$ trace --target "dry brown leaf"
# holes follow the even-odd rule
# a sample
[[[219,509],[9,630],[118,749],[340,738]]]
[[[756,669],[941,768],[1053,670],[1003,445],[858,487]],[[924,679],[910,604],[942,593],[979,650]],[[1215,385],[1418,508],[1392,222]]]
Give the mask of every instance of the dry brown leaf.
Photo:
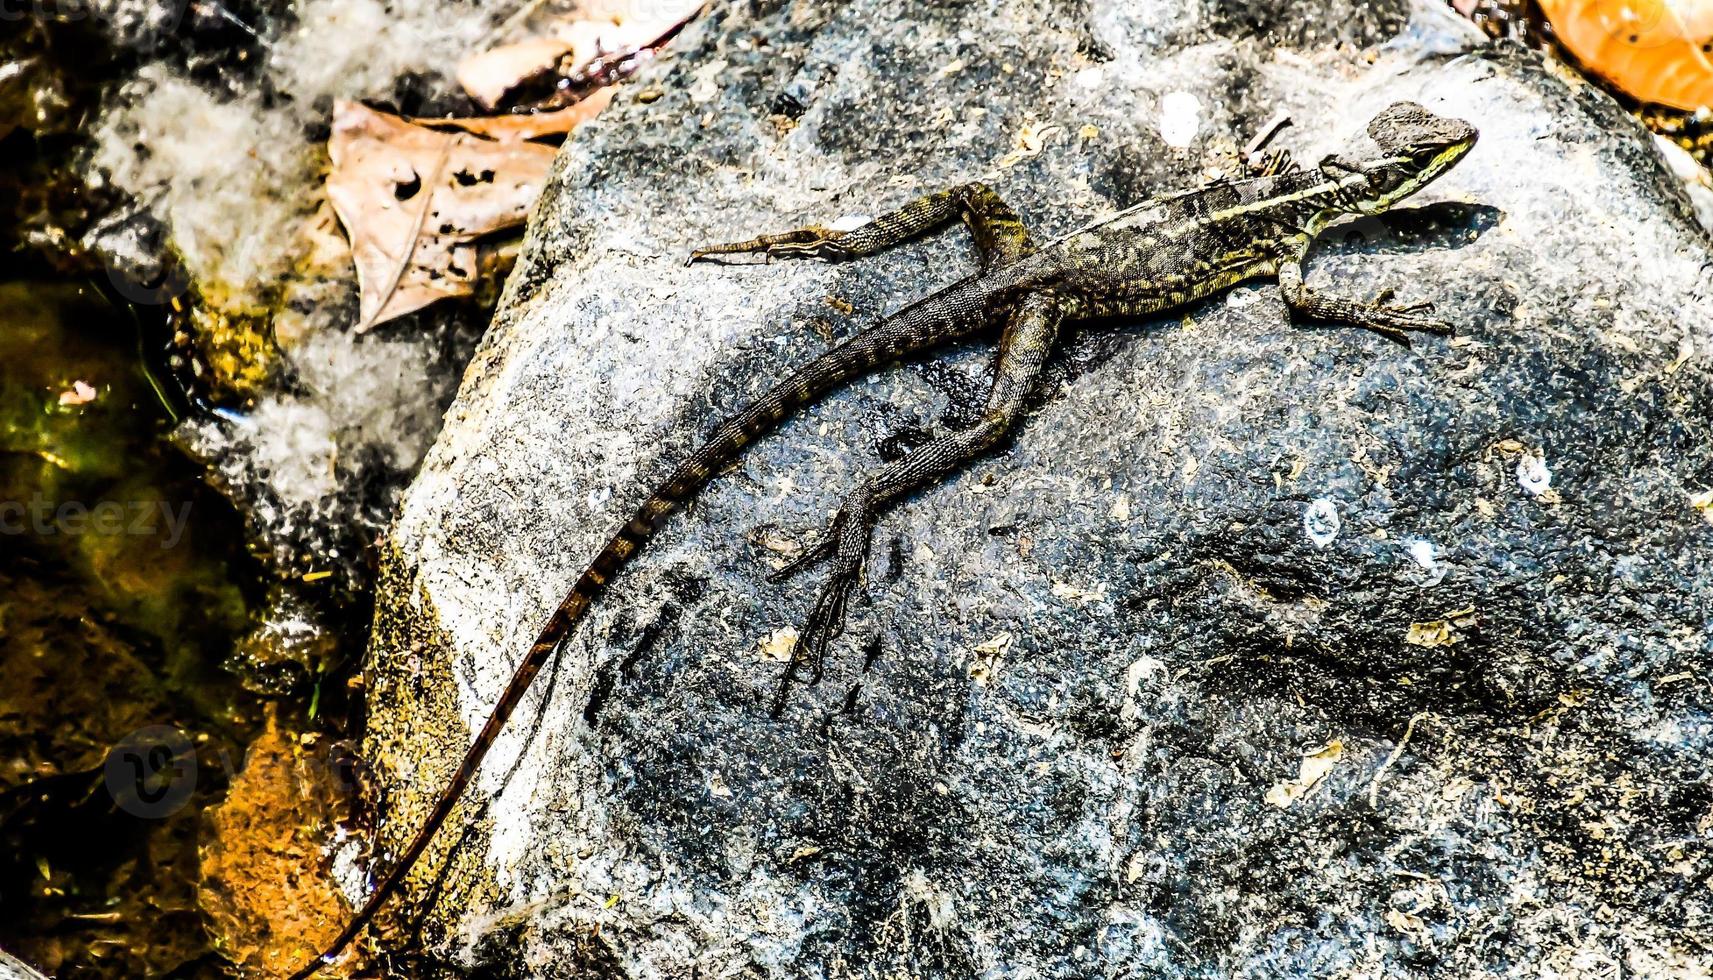
[[[597,90],[576,104],[550,112],[505,114],[487,117],[441,118],[413,117],[409,122],[434,130],[458,131],[502,141],[533,140],[548,136],[562,136],[597,115],[609,104],[616,90],[609,87]]]
[[[443,298],[470,295],[477,286],[479,255],[476,240],[522,224],[543,185],[556,150],[527,141],[485,139],[464,131],[440,132],[347,100],[335,104],[329,151],[333,166],[326,183],[327,195],[349,235],[360,288],[360,331]]]
[[[199,898],[220,952],[251,976],[282,976],[316,956],[350,914],[321,856],[331,805],[341,796],[327,760],[278,727],[276,713],[270,710],[265,732],[249,747],[243,771],[233,781],[225,802],[207,812],[208,830],[200,856],[201,874]],[[348,976],[355,965],[350,957],[324,968],[323,977]]]
[[[563,56],[575,54],[575,45],[570,41],[554,37],[534,37],[496,47],[464,58],[456,68],[456,78],[460,86],[479,103],[490,110],[498,107],[505,95],[525,80],[555,66]]]
[[[1321,748],[1303,756],[1299,765],[1299,775],[1294,779],[1280,781],[1270,788],[1265,795],[1266,802],[1281,809],[1288,808],[1307,795],[1330,773],[1342,756],[1343,750],[1342,740],[1333,740]]]
[[[500,45],[464,58],[456,70],[456,78],[467,93],[489,109],[498,107],[510,92],[528,79],[555,69],[569,74],[605,58],[632,54],[656,43],[663,34],[694,15],[703,0],[618,0],[581,4],[580,17],[542,26],[538,35]]]

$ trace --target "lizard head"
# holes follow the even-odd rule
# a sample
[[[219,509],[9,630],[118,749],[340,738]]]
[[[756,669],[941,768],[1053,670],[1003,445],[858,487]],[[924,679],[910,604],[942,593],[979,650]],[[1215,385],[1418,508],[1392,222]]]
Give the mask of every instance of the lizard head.
[[[1382,158],[1362,163],[1356,168],[1367,181],[1366,193],[1360,194],[1355,211],[1375,213],[1414,193],[1433,180],[1467,154],[1477,141],[1477,129],[1463,120],[1438,115],[1413,102],[1397,102],[1370,120],[1367,133],[1384,154]]]

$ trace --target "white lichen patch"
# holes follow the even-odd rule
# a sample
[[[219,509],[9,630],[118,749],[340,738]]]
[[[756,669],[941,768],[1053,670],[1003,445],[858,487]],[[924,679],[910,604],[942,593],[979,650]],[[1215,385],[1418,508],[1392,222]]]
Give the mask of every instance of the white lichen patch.
[[[333,833],[331,874],[342,895],[356,908],[369,894],[371,883],[363,862],[364,847],[361,841],[352,835],[342,826],[335,826]]]
[[[1420,583],[1423,587],[1431,587],[1439,584],[1446,576],[1448,569],[1439,559],[1438,548],[1433,542],[1423,539],[1411,539],[1406,543],[1405,552],[1423,573]]]
[[[120,93],[121,104],[100,117],[92,129],[94,182],[110,184],[143,202],[166,224],[189,272],[198,282],[241,294],[282,274],[289,262],[291,242],[311,195],[307,185],[313,163],[313,148],[304,138],[301,122],[289,114],[263,107],[259,99],[222,99],[193,82],[170,75],[165,67],[154,65],[145,68]]]
[[[1551,491],[1552,473],[1543,455],[1528,453],[1519,457],[1515,470],[1517,480],[1520,487],[1533,496],[1540,497]]]
[[[409,73],[450,75],[461,58],[481,47],[491,28],[490,16],[481,6],[436,0],[307,0],[295,6],[296,24],[274,47],[266,69],[276,85],[307,107],[318,99],[338,97],[376,97],[389,93],[397,79]]]
[[[1201,102],[1192,92],[1175,91],[1166,94],[1160,101],[1159,131],[1162,139],[1168,145],[1178,149],[1185,149],[1193,143],[1201,127]]]
[[[1311,541],[1318,547],[1324,548],[1337,538],[1341,528],[1341,521],[1336,506],[1332,500],[1323,497],[1315,499],[1305,509],[1303,521],[1305,532]]]
[[[226,413],[219,422],[200,419],[186,426],[181,435],[199,454],[212,458],[225,479],[241,484],[249,472],[264,473],[267,486],[280,504],[302,511],[301,516],[331,514],[341,490],[339,465],[344,458],[364,452],[398,470],[413,467],[434,437],[440,417],[430,366],[435,353],[427,342],[406,340],[388,341],[329,330],[309,336],[292,358],[298,385],[291,391],[265,393],[248,413]]]

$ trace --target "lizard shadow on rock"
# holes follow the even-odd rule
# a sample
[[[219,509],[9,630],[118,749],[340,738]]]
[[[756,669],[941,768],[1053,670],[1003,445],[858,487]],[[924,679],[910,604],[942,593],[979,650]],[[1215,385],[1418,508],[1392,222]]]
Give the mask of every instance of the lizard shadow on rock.
[[[1488,206],[1448,202],[1399,210],[1380,218],[1349,222],[1331,231],[1322,255],[1328,258],[1347,250],[1370,254],[1410,252],[1461,247],[1499,224],[1503,212]],[[902,369],[916,372],[929,387],[948,401],[937,427],[962,429],[980,409],[987,376],[991,371],[991,338],[961,341],[902,360]],[[1095,320],[1070,333],[1049,366],[1046,383],[1029,398],[1031,413],[1057,398],[1077,378],[1097,368],[1145,331],[1173,328],[1170,319],[1153,317]],[[693,400],[685,416],[700,419],[747,400],[748,379],[773,376],[768,364],[782,356],[776,347],[758,341],[732,353],[707,394]],[[923,406],[902,405],[858,410],[862,426],[889,433],[876,439],[874,465],[896,458],[931,438],[922,425],[907,418]],[[584,717],[592,723],[613,690],[616,678],[609,667],[599,678]],[[789,311],[784,319],[801,323],[825,316],[816,301],[806,301],[801,309]],[[1275,581],[1275,593],[1311,594],[1310,584],[1295,590]],[[1027,422],[997,450],[1002,455],[1007,445],[1027,432]],[[1480,673],[1479,664],[1460,664],[1464,674]],[[1223,299],[1213,298],[1190,308],[1191,314]],[[1272,657],[1262,673],[1271,673],[1279,663]],[[1346,663],[1331,673],[1360,669]],[[1442,703],[1441,710],[1469,710]],[[863,328],[858,326],[837,332],[853,334]],[[927,487],[908,496],[934,491]],[[1234,552],[1237,563],[1245,559]]]
[[[470,818],[465,821],[462,832],[449,849],[433,879],[424,892],[425,897],[414,914],[408,916],[406,929],[414,945],[401,951],[407,958],[423,953],[421,938],[425,917],[442,899],[447,881],[461,851],[468,846],[482,827],[492,802],[502,797],[529,758],[529,749],[538,737],[546,717],[546,710],[536,710],[520,745],[520,750],[492,795],[478,804]],[[558,650],[545,670],[546,681],[539,702],[544,707],[551,704],[558,685],[563,660],[562,651]]]
[[[634,679],[639,665],[678,624],[688,607],[693,607],[708,589],[709,582],[706,577],[673,570],[663,576],[662,586],[671,598],[660,605],[656,614],[643,623],[633,624],[622,615],[604,641],[617,650],[623,650],[622,655],[608,658],[598,667],[582,712],[583,722],[593,730],[598,724],[602,712],[616,692],[620,682]]]
[[[1446,201],[1417,207],[1397,208],[1379,215],[1364,217],[1334,225],[1323,234],[1321,250],[1337,249],[1367,254],[1394,254],[1458,248],[1471,243],[1496,227],[1504,218],[1503,210],[1488,205]]]
[[[607,660],[599,667],[582,713],[585,724],[593,728],[621,680],[633,676],[637,666],[677,624],[687,604],[694,604],[708,588],[706,578],[673,573],[668,576],[667,587],[676,600],[664,602],[655,615],[641,623],[633,623],[621,616],[606,641],[624,653]],[[441,900],[447,879],[457,862],[455,856],[473,841],[492,801],[503,796],[530,757],[530,749],[539,736],[546,714],[544,710],[535,711],[516,757],[493,794],[476,809],[425,892],[418,913],[410,917],[407,927],[416,944],[401,951],[406,958],[426,954],[420,943],[423,916]],[[552,704],[564,661],[560,650],[544,671],[546,682],[539,700],[542,706]]]

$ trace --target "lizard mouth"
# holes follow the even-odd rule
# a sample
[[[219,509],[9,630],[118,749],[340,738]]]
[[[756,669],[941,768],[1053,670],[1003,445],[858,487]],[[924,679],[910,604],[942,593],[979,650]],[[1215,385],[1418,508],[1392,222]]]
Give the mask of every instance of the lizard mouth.
[[[1478,135],[1475,129],[1460,121],[1449,119],[1445,121],[1462,124],[1463,130],[1455,139],[1424,144],[1414,148],[1410,155],[1422,164],[1425,172],[1430,175],[1436,175],[1464,157],[1476,144]]]

